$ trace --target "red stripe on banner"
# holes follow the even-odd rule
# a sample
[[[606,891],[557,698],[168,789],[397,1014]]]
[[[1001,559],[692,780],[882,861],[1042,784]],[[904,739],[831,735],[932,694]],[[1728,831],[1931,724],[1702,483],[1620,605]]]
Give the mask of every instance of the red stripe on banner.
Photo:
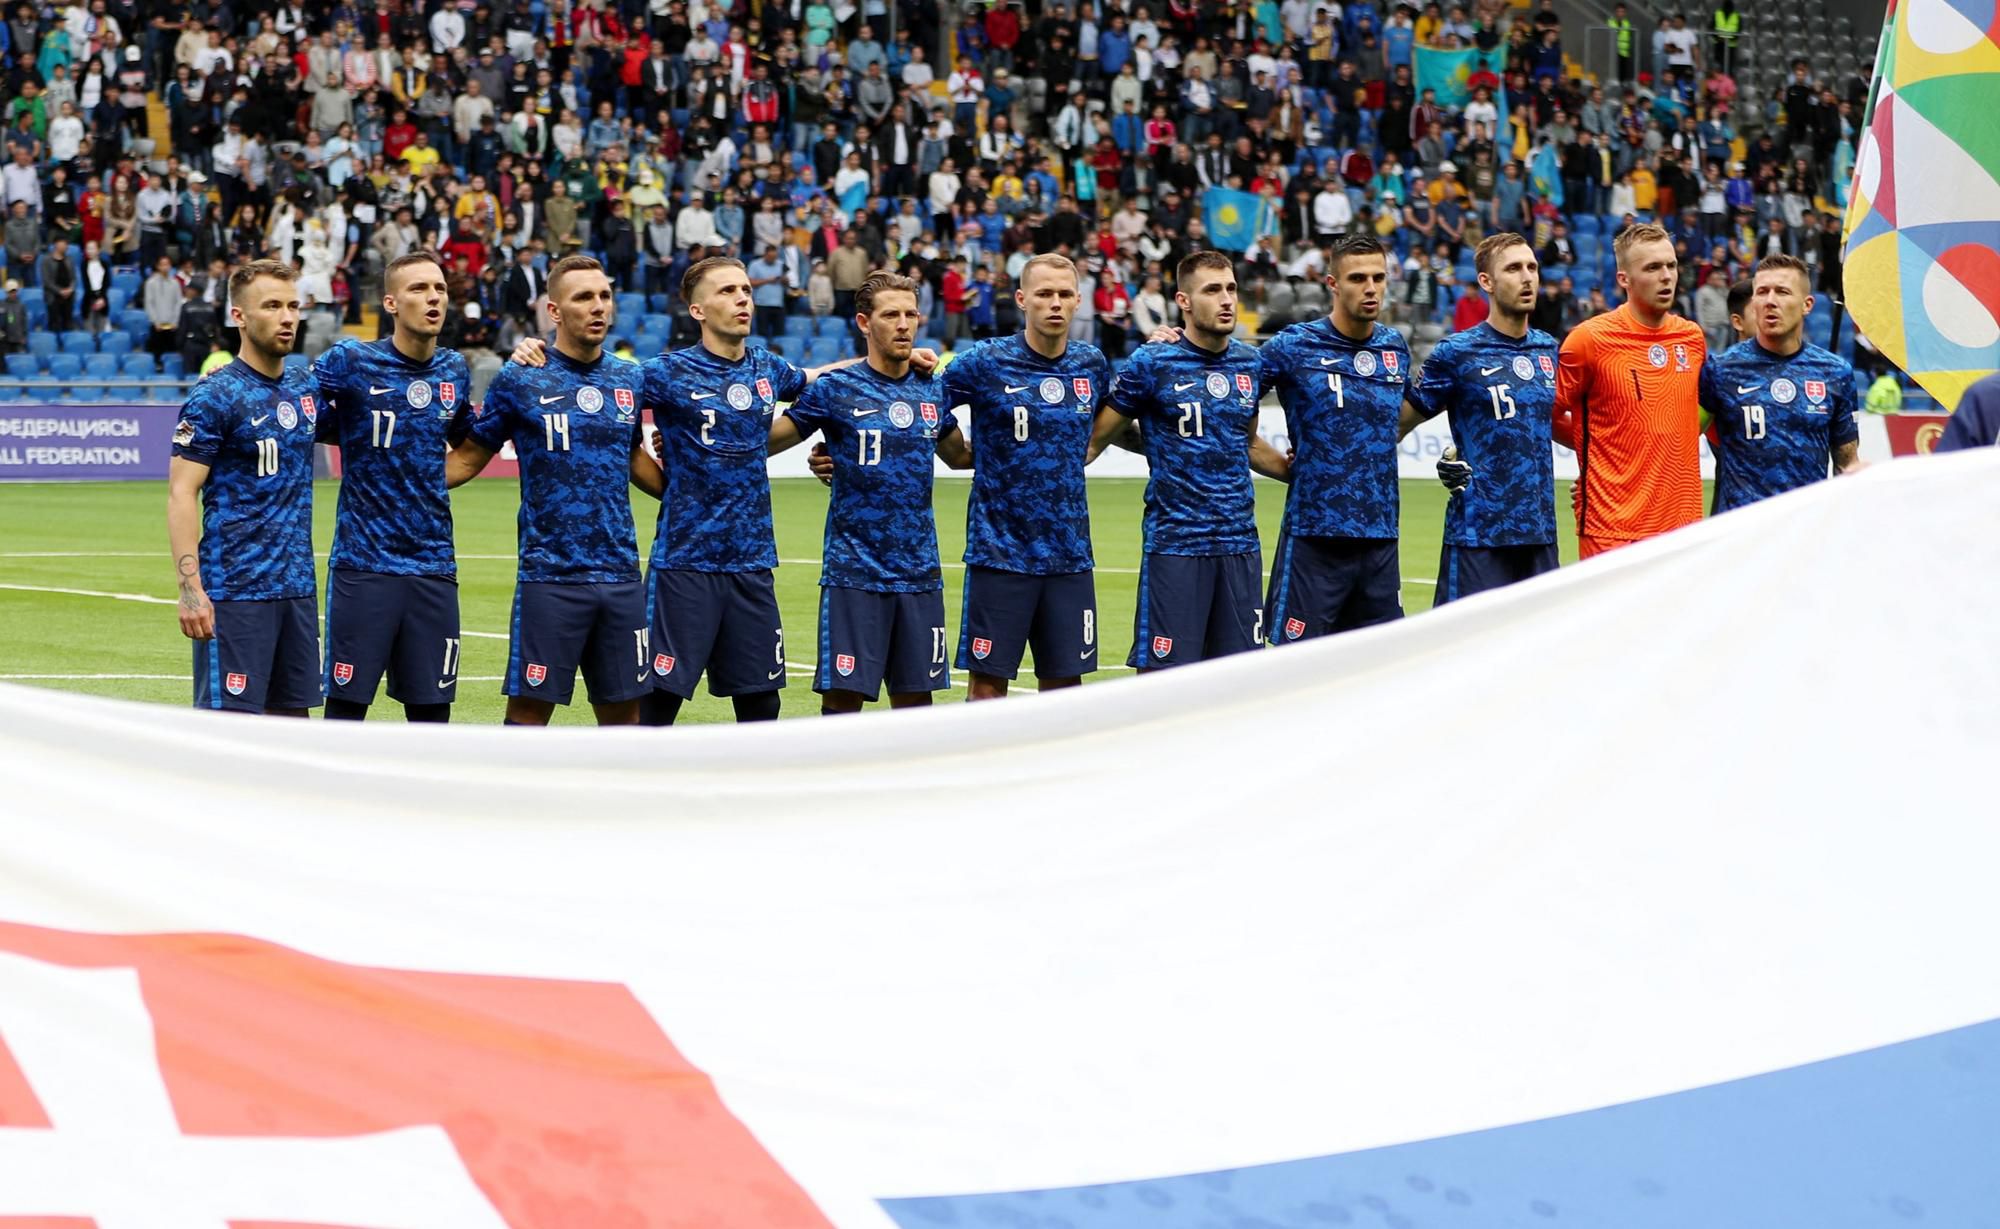
[[[1893,456],[1929,455],[1933,450],[1937,441],[1942,434],[1948,416],[1927,414],[1893,414],[1884,416],[1883,420]]]
[[[133,968],[154,1029],[161,1073],[178,1127],[187,1136],[322,1138],[355,1136],[434,1124],[443,1128],[474,1182],[511,1229],[563,1229],[578,1225],[827,1226],[828,1220],[722,1102],[710,1078],[686,1060],[625,985],[371,968],[328,961],[255,939],[229,934],[88,935],[0,922],[0,950],[69,968]],[[0,1123],[15,1127],[50,1125],[34,1097],[35,1072],[12,1059],[0,1037]],[[89,1222],[9,1219],[0,1211],[6,1229],[69,1229]],[[275,1229],[286,1222],[238,1222],[232,1229]]]

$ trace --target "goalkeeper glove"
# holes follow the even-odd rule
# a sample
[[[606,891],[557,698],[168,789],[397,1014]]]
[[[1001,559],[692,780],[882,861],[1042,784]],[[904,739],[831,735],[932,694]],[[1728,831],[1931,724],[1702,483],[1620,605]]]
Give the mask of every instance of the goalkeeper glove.
[[[1455,446],[1446,449],[1437,464],[1437,472],[1440,481],[1451,495],[1456,495],[1468,487],[1473,477],[1473,471],[1470,465],[1459,458],[1458,451]]]

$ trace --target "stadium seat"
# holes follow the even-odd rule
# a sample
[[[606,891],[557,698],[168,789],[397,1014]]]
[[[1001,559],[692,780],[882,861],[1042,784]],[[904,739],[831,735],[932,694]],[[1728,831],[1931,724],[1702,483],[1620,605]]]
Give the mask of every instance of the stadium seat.
[[[66,353],[50,356],[46,363],[49,375],[59,380],[68,380],[76,378],[81,374],[83,361],[80,355]]]
[[[130,292],[115,284],[106,288],[107,311],[115,318],[118,313],[126,309],[130,301]]]
[[[36,287],[26,287],[19,291],[20,301],[31,309],[38,306],[45,306],[43,289]]]
[[[617,317],[620,321],[639,322],[648,311],[646,297],[642,294],[625,293],[617,295],[615,300]]]
[[[100,386],[79,384],[69,387],[65,400],[76,403],[97,403],[105,400],[105,389]]]
[[[26,386],[27,395],[35,401],[49,403],[57,401],[63,393],[63,385],[54,379],[43,378],[28,382]]]
[[[150,329],[150,320],[143,310],[128,308],[115,314],[114,318],[118,329],[131,338],[134,343],[143,343]]]
[[[135,353],[124,356],[122,371],[127,378],[150,379],[155,375],[153,356],[146,353]]]
[[[790,359],[795,351],[802,348],[803,343],[796,337],[781,336],[769,339],[766,344],[768,349],[772,354],[785,358]]]
[[[62,352],[66,354],[83,355],[95,353],[97,348],[96,335],[87,331],[79,330],[73,330],[62,333],[61,338]]]
[[[646,332],[634,339],[632,344],[634,353],[642,360],[658,355],[664,351],[666,344],[666,334],[660,333]]]
[[[28,339],[29,352],[44,359],[57,353],[59,348],[59,339],[53,334],[44,331],[31,334]]]
[[[1596,237],[1601,234],[1601,222],[1597,215],[1582,214],[1575,217],[1573,229],[1575,237],[1580,238],[1586,235]]]
[[[131,297],[139,292],[141,285],[141,278],[138,272],[131,270],[123,270],[112,273],[110,290],[119,291],[124,301],[129,301]]]
[[[101,379],[117,378],[119,371],[119,356],[106,353],[100,353],[85,357],[83,369],[85,376]]]
[[[99,337],[99,352],[114,355],[123,355],[131,353],[134,348],[134,341],[128,332],[107,332]]]
[[[784,334],[788,337],[810,338],[814,335],[816,327],[815,317],[800,315],[786,317],[784,325]]]
[[[178,379],[184,375],[184,362],[180,353],[169,353],[161,357],[161,363],[164,375]]]
[[[35,354],[9,354],[5,356],[6,370],[9,376],[24,379],[37,375],[40,369],[40,359]]]
[[[851,325],[848,319],[836,315],[831,314],[817,318],[816,335],[821,338],[842,338],[848,335]]]
[[[648,312],[643,317],[640,327],[644,333],[651,335],[666,336],[672,332],[672,316],[662,313]]]
[[[746,348],[760,350],[769,348],[768,340],[760,336],[752,335],[745,339]]]
[[[1580,264],[1596,265],[1602,259],[1603,246],[1599,237],[1594,233],[1585,234],[1580,232],[1571,238]]]
[[[813,342],[806,362],[808,366],[820,366],[837,361],[847,356],[843,351],[843,344],[837,339],[821,337]]]

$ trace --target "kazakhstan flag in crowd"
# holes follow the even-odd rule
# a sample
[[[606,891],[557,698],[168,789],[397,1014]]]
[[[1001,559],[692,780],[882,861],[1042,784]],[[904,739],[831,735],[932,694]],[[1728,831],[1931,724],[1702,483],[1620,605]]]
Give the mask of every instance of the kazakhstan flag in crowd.
[[[1416,47],[1414,51],[1414,84],[1420,98],[1424,88],[1434,88],[1436,103],[1448,109],[1461,110],[1473,98],[1469,78],[1484,67],[1499,75],[1499,69],[1494,66],[1493,55],[1475,48],[1457,49],[1440,49]],[[1509,112],[1505,88],[1491,91],[1491,99],[1499,113],[1491,136],[1501,153],[1500,162],[1505,163],[1507,151],[1515,146],[1509,130]]]
[[[1203,195],[1204,222],[1208,231],[1209,241],[1214,248],[1225,251],[1242,252],[1249,250],[1256,238],[1263,202],[1256,194],[1212,186]]]
[[[1847,210],[1843,283],[1847,307],[1866,338],[1945,406],[1954,408],[1965,388],[2000,365],[2000,144],[1992,112],[2000,91],[2000,23],[1991,4],[1965,0],[1895,0],[1886,17]]]

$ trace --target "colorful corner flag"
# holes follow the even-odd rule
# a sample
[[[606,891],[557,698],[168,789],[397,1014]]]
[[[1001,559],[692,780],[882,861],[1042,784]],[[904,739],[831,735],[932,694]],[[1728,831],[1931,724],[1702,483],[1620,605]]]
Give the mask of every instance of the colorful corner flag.
[[[1945,406],[1955,406],[1966,386],[2000,367],[2000,181],[2000,128],[1992,123],[1993,100],[2000,95],[2000,14],[1981,0],[1890,0],[1846,214],[1845,290],[1847,307],[1868,339]]]
[[[1257,195],[1249,192],[1211,186],[1203,195],[1204,220],[1211,245],[1219,251],[1246,252],[1254,244],[1263,203]]]

